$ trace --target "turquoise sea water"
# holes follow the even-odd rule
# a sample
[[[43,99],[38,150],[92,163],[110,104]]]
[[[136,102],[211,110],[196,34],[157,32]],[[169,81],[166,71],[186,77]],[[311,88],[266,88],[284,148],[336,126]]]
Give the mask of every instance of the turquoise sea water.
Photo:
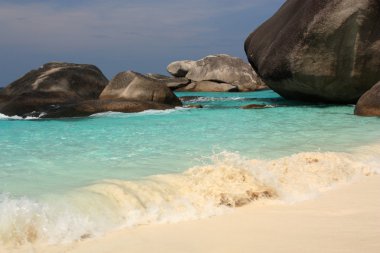
[[[194,166],[206,165],[215,163],[215,154],[233,154],[245,159],[274,160],[302,152],[350,152],[361,146],[380,143],[380,119],[353,116],[353,105],[338,105],[312,104],[285,101],[272,91],[249,93],[178,93],[177,96],[201,96],[185,102],[185,104],[202,104],[204,109],[187,109],[181,108],[164,111],[150,111],[134,114],[110,113],[99,114],[86,118],[45,120],[8,118],[0,115],[0,196],[0,223],[7,223],[0,230],[0,241],[13,241],[4,235],[15,224],[19,225],[17,235],[27,241],[32,240],[22,236],[23,227],[31,223],[46,222],[52,231],[54,226],[47,221],[41,221],[34,217],[33,205],[36,210],[42,206],[50,210],[44,220],[55,216],[49,214],[53,199],[57,200],[80,189],[93,186],[107,180],[120,180],[117,182],[136,182],[149,176],[167,174],[179,174]],[[275,106],[271,108],[252,110],[244,110],[239,107],[249,104],[263,104]],[[27,209],[26,213],[17,213],[11,208]],[[82,212],[80,217],[90,218],[80,207]],[[68,231],[64,230],[61,234],[62,239]],[[123,187],[124,192],[134,187]],[[89,227],[84,233],[93,233]]]

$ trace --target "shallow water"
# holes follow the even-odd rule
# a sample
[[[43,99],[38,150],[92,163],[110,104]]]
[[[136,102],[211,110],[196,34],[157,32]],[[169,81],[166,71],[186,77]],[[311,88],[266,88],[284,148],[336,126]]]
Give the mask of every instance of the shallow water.
[[[190,99],[184,104],[203,104],[203,109],[179,109],[163,111],[150,111],[134,114],[110,113],[99,114],[86,118],[52,120],[8,118],[0,115],[0,211],[0,241],[15,243],[40,240],[52,242],[70,241],[84,236],[100,234],[112,228],[154,222],[163,222],[199,218],[220,213],[227,207],[238,206],[262,197],[289,199],[303,199],[322,189],[342,180],[347,180],[355,175],[373,173],[378,170],[380,151],[380,119],[357,117],[353,115],[354,106],[344,106],[302,103],[285,101],[271,90],[252,93],[178,93],[179,96],[201,96]],[[270,105],[274,108],[252,110],[244,110],[239,107],[252,103]],[[291,189],[287,185],[293,185]]]

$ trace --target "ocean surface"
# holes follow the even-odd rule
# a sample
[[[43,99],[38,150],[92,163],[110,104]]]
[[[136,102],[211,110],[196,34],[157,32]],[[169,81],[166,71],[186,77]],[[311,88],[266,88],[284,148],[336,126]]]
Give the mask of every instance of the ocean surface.
[[[134,114],[104,113],[85,118],[51,120],[0,116],[0,244],[12,247],[30,243],[64,243],[86,238],[100,236],[114,229],[144,224],[173,222],[202,218],[227,212],[245,204],[263,199],[290,202],[299,201],[317,196],[321,192],[343,182],[349,182],[360,176],[380,173],[380,119],[353,116],[354,105],[313,104],[287,101],[271,91],[245,93],[177,93],[178,96],[194,96],[186,100],[185,105],[202,104],[202,109],[179,108],[165,111],[148,111]],[[266,104],[268,109],[244,110],[239,107],[249,104]]]

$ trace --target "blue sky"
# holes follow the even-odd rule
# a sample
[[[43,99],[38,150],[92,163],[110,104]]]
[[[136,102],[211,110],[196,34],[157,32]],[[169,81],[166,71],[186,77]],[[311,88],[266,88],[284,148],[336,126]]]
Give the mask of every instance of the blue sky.
[[[4,86],[15,80],[31,69],[37,68],[46,62],[59,61],[94,64],[100,68],[109,79],[120,71],[133,70],[144,73],[152,72],[166,74],[166,65],[175,60],[190,59],[198,59],[210,54],[225,53],[244,58],[243,44],[246,37],[259,25],[271,16],[283,4],[285,0],[176,0],[111,0],[107,1],[93,0],[20,0],[16,1],[0,0],[0,86]]]

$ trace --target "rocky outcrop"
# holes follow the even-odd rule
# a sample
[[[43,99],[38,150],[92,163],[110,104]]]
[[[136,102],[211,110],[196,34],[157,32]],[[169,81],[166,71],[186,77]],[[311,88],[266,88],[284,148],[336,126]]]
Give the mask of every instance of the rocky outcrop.
[[[33,112],[37,113],[46,110],[48,107],[59,104],[72,103],[76,101],[91,99],[97,99],[99,95],[108,83],[107,79],[98,68],[92,65],[67,63],[54,63],[44,64],[41,68],[29,72],[19,79],[5,87],[1,93],[0,97],[0,112],[10,116],[17,115],[21,116]]]
[[[355,110],[355,114],[361,116],[376,116],[380,117],[380,82],[379,82],[375,85],[361,97],[356,105]]]
[[[209,81],[201,81],[197,82],[194,82],[182,88],[177,89],[176,91],[184,91],[203,92],[234,92],[239,91],[237,87],[233,85],[225,83],[220,83]]]
[[[245,50],[250,63],[256,71],[270,87],[285,98],[302,100],[335,102],[340,103],[352,103],[357,101],[360,96],[374,85],[380,78],[380,18],[380,1],[376,0],[324,0],[320,1],[310,0],[288,0],[273,17],[268,20],[249,36],[245,43]]]
[[[135,72],[124,72],[120,73],[109,83],[107,79],[98,68],[92,65],[75,64],[67,63],[49,63],[36,70],[32,70],[21,78],[12,83],[0,92],[0,113],[10,116],[17,115],[23,117],[31,116],[47,118],[68,117],[77,117],[88,116],[95,113],[110,111],[123,112],[138,112],[149,109],[158,110],[169,109],[183,104],[167,86],[177,78],[165,78],[162,76],[148,77]],[[182,78],[176,82],[186,82]]]
[[[232,86],[236,87],[238,91],[253,91],[263,84],[261,80],[253,70],[251,66],[238,58],[227,55],[211,55],[197,61],[191,61],[187,60],[174,62],[168,65],[167,69],[169,73],[176,77],[182,77],[191,80],[192,83],[185,87],[180,90],[197,91],[193,88],[200,85],[198,82],[210,81],[206,84],[209,89],[203,91],[225,91],[227,86],[231,87],[231,90],[236,91]],[[224,86],[223,88],[216,86]],[[211,88],[212,85],[216,87]],[[206,87],[203,83],[202,86]]]
[[[182,104],[180,100],[176,96],[165,84],[165,82],[158,79],[149,77],[136,72],[130,71],[126,71],[118,74],[112,79],[107,87],[103,91],[100,95],[100,99],[117,99],[132,100],[146,102],[152,102],[175,106],[181,106]]]

